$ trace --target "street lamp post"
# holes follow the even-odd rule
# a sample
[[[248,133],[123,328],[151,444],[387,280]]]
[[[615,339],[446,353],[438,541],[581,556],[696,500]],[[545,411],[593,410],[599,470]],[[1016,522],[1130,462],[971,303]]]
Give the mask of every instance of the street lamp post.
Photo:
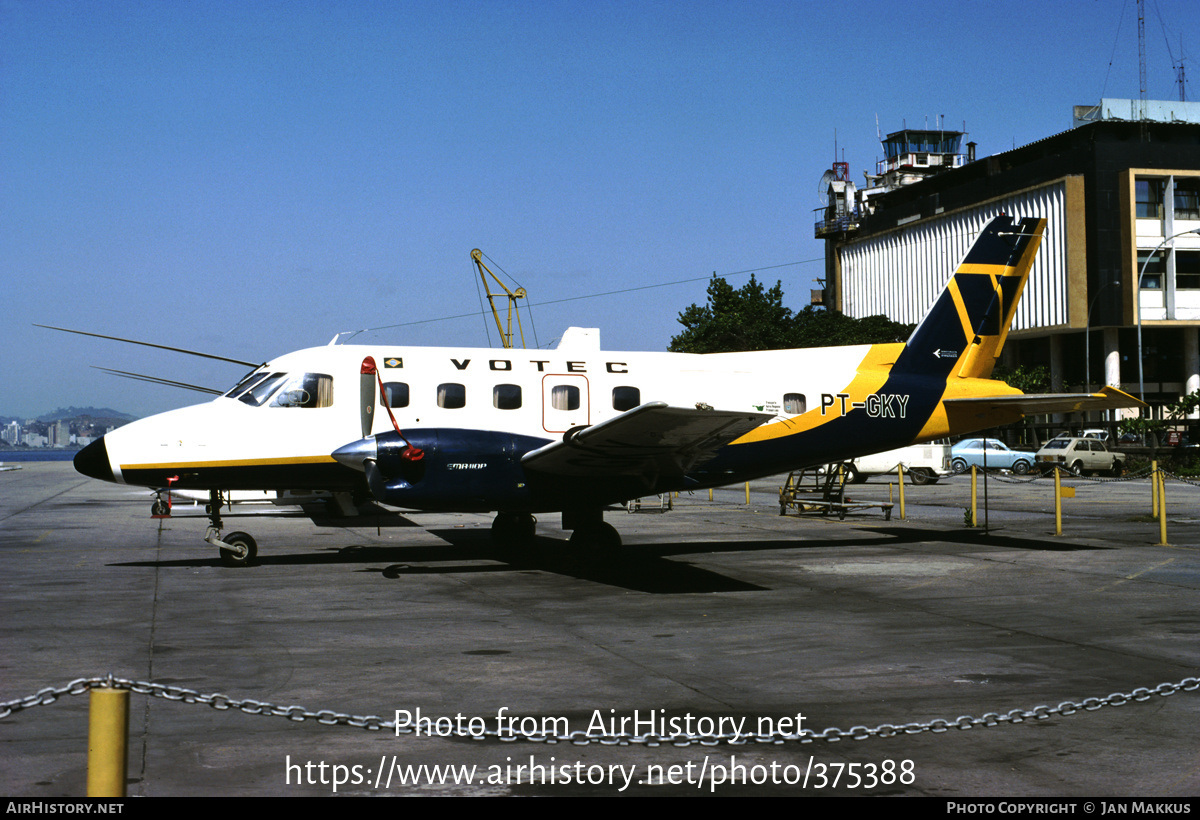
[[[1136,303],[1137,344],[1138,356],[1139,386],[1139,397],[1144,403],[1144,388],[1142,342],[1140,303],[1141,282],[1150,261],[1162,248],[1175,239],[1190,233],[1200,234],[1200,229],[1192,229],[1187,231],[1183,231],[1166,238],[1148,255],[1140,270],[1137,282]],[[1164,281],[1164,303],[1166,294]]]

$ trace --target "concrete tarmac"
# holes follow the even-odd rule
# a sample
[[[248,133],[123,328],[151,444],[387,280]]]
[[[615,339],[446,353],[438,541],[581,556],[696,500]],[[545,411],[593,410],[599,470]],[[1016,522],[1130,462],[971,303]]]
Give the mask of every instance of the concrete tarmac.
[[[149,492],[85,479],[65,463],[32,463],[0,475],[0,702],[105,674],[288,706],[393,719],[396,709],[496,728],[498,714],[520,718],[514,726],[587,730],[592,722],[634,717],[755,730],[802,715],[806,730],[928,722],[1072,703],[1200,676],[1200,486],[1168,482],[1168,547],[1150,514],[1149,482],[1067,482],[1078,494],[1065,502],[1064,536],[1054,536],[1052,482],[988,481],[988,532],[963,527],[970,483],[964,476],[906,490],[907,521],[866,510],[845,519],[779,516],[777,481],[755,482],[750,506],[739,488],[681,497],[672,512],[608,513],[627,546],[607,556],[569,546],[555,516],[544,516],[535,548],[519,555],[499,550],[489,540],[490,515],[414,514],[385,526],[361,519],[314,522],[293,512],[245,507],[227,516],[227,530],[249,531],[260,544],[256,566],[224,568],[204,537],[203,509],[180,504],[168,520],[151,520]],[[989,727],[812,744],[609,745],[414,737],[132,695],[128,787],[129,795],[320,795],[339,794],[502,795],[675,795],[1184,796],[1200,795],[1200,690],[1130,704]],[[68,696],[0,719],[0,792],[39,799],[86,794],[87,696]],[[879,480],[850,489],[854,498],[887,501],[889,485]]]

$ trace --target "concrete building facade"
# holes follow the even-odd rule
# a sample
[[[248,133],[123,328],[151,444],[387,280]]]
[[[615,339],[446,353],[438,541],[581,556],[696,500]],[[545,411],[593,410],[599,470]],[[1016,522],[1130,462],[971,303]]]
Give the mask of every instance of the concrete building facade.
[[[857,318],[881,313],[897,321],[915,322],[925,313],[982,226],[998,213],[1046,217],[1048,226],[1005,351],[1005,365],[1047,366],[1054,390],[1095,389],[1106,382],[1136,395],[1143,393],[1158,418],[1164,405],[1200,388],[1200,103],[1164,103],[1150,112],[1160,120],[1123,118],[1127,101],[1105,101],[1101,106],[1076,108],[1077,128],[1004,153],[965,163],[938,162],[945,170],[843,206],[843,213],[834,213],[837,201],[831,197],[828,212],[817,222],[817,236],[826,238],[826,304]],[[1142,366],[1139,374],[1138,322]]]

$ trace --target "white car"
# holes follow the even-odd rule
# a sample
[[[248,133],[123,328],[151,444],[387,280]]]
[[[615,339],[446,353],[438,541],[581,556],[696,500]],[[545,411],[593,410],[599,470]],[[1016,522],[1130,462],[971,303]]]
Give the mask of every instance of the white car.
[[[1119,477],[1125,472],[1125,454],[1110,452],[1102,441],[1081,437],[1060,437],[1047,442],[1036,454],[1037,466],[1045,472],[1049,472],[1055,467],[1060,467],[1076,475],[1102,472],[1110,476]]]
[[[951,447],[948,440],[943,439],[860,457],[848,462],[844,467],[847,483],[861,483],[868,477],[874,475],[895,474],[898,465],[903,465],[912,483],[918,485],[935,483],[941,478],[952,474],[951,463]]]

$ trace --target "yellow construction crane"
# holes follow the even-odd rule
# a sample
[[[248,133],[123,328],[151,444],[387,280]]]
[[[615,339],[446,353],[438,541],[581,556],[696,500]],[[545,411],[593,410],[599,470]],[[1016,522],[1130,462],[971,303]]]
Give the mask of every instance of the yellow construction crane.
[[[512,320],[515,312],[521,340],[521,347],[526,348],[519,311],[516,307],[516,300],[527,296],[525,289],[518,287],[515,292],[511,290],[482,262],[483,253],[478,249],[472,249],[471,257],[479,272],[502,342],[502,346],[506,349],[513,348]],[[507,321],[503,325],[494,297],[500,294],[493,294],[489,285],[488,276],[502,289],[507,296]]]

